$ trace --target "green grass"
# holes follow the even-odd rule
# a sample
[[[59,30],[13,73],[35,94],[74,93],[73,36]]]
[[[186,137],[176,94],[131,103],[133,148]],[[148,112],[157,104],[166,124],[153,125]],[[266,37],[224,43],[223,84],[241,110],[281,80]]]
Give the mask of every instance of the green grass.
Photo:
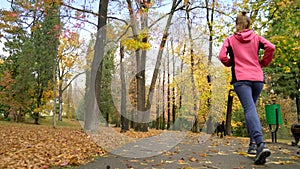
[[[63,118],[62,121],[60,121],[56,120],[56,122],[57,126],[61,126],[76,127],[80,126],[78,121],[74,119],[71,119]],[[39,119],[39,123],[40,125],[53,126],[53,117],[51,116],[44,116]],[[29,124],[34,124],[34,120],[30,117],[26,117],[24,122],[20,122],[20,123]],[[1,125],[2,124],[4,124],[13,123],[10,121],[0,120]]]
[[[60,121],[56,120],[57,127],[58,126],[77,126],[79,123],[74,119],[69,119],[63,118],[62,121]],[[39,123],[43,125],[53,125],[53,117],[51,116],[46,116],[41,118],[40,117]],[[33,120],[32,121],[33,123]]]

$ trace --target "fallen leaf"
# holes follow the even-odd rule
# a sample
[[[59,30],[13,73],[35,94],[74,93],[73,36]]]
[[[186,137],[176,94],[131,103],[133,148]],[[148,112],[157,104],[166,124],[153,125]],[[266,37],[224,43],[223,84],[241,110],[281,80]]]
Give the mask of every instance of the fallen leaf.
[[[183,160],[185,159],[181,159],[177,161],[177,164],[189,164]]]
[[[195,162],[199,160],[193,157],[191,157],[190,159],[189,157],[189,161],[194,162]]]
[[[205,157],[209,155],[205,153],[204,154],[200,154],[201,157]]]
[[[287,164],[292,164],[294,162],[288,161],[277,161],[279,162],[274,162],[274,164],[284,165]]]
[[[175,161],[172,161],[166,160],[165,163],[173,163]]]

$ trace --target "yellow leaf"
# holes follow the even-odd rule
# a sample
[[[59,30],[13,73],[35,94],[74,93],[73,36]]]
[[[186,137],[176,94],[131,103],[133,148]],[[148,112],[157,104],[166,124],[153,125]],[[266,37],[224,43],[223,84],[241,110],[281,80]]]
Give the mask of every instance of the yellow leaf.
[[[166,160],[165,163],[173,163],[175,161],[170,161]]]
[[[181,159],[177,161],[177,164],[189,164],[186,162],[182,159]]]
[[[276,162],[273,163],[277,164],[282,165],[288,164],[292,164],[294,162],[288,161],[280,161]]]
[[[191,157],[190,159],[189,157],[189,161],[194,162],[195,162],[199,160],[193,157]]]
[[[146,163],[141,162],[140,164],[143,165],[148,166],[148,164]]]

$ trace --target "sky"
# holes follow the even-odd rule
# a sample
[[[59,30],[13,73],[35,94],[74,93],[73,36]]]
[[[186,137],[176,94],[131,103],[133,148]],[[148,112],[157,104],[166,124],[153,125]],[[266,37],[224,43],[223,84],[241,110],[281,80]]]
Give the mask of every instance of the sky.
[[[1,11],[3,9],[9,9],[10,8],[10,4],[6,1],[8,0],[1,0],[0,7]],[[4,44],[3,40],[5,39],[1,38],[0,39],[0,58],[2,55],[6,55],[8,54],[3,51]]]

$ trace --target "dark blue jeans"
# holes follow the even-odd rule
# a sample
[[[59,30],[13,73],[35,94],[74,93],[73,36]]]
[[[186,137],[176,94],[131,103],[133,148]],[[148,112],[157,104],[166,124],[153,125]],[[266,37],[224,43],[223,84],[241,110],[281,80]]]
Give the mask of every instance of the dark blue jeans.
[[[244,115],[245,117],[247,130],[250,138],[250,142],[256,142],[256,144],[258,144],[264,141],[263,139],[262,128],[260,120],[257,111],[256,107],[256,103],[259,97],[264,85],[263,82],[240,81],[239,81],[234,83],[234,89],[241,103],[244,110]]]

